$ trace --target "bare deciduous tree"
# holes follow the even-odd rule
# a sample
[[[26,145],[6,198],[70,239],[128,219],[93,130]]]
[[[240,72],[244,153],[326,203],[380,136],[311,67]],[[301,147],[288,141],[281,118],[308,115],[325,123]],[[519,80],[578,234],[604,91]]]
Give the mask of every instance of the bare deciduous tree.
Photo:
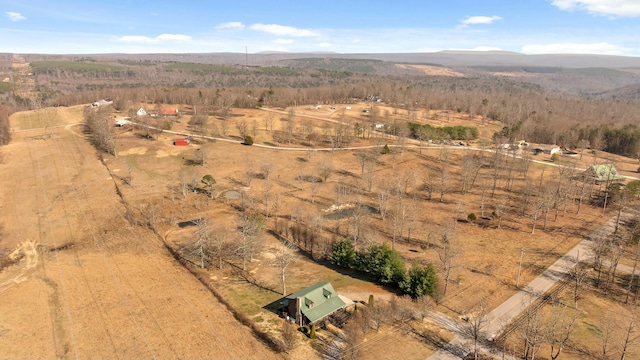
[[[627,291],[625,299],[625,303],[628,303],[629,298],[633,286],[636,285],[636,295],[637,293],[637,286],[634,282],[636,274],[635,274],[640,256],[640,241],[636,241],[636,244],[634,254],[634,264],[631,273]],[[632,242],[634,236],[638,230],[636,227],[631,233],[631,238],[629,242]]]
[[[274,166],[272,162],[270,160],[266,159],[264,159],[260,167],[261,172],[265,180],[269,180],[270,176],[273,171]]]
[[[608,317],[603,316],[600,320],[600,324],[599,328],[598,337],[600,341],[600,360],[607,360],[609,357],[610,347],[610,343],[612,339],[614,328],[615,319]]]
[[[223,266],[224,261],[228,258],[233,254],[233,245],[227,238],[227,231],[214,231],[213,233],[210,250],[210,262],[213,263],[217,260],[217,266],[220,271]]]
[[[211,235],[211,229],[207,225],[206,219],[200,219],[197,223],[197,227],[195,240],[191,246],[190,245],[189,254],[197,258],[200,264],[200,267],[203,268],[209,263],[212,244],[211,243],[212,238]]]
[[[609,269],[606,275],[604,287],[604,293],[607,294],[611,284],[615,282],[615,276],[617,267],[624,250],[620,240],[621,240],[617,233],[614,237],[613,241],[608,243],[609,249],[607,252],[607,259],[609,263]]]
[[[421,320],[423,321],[435,305],[432,297],[425,295],[419,297],[414,300],[417,313]]]
[[[364,334],[362,330],[362,326],[360,324],[362,321],[361,311],[355,313],[351,320],[346,323],[342,330],[343,330],[342,339],[343,345],[340,359],[349,360],[357,360],[361,358],[361,346],[364,340]]]
[[[574,326],[578,315],[575,311],[573,314],[567,314],[567,307],[557,301],[553,305],[553,309],[550,317],[547,323],[546,329],[547,333],[546,338],[550,348],[550,356],[552,360],[556,360],[560,355],[565,346],[567,345],[574,330]]]
[[[471,312],[468,316],[467,321],[465,325],[465,330],[474,343],[473,349],[474,359],[477,360],[479,352],[478,351],[478,344],[481,339],[483,335],[482,329],[487,321],[487,312],[485,306],[480,306],[479,308]]]
[[[253,161],[251,159],[247,158],[245,161],[244,175],[245,179],[245,183],[247,187],[251,187],[251,185],[252,181],[256,174],[255,175],[255,170]]]
[[[333,174],[334,170],[333,164],[332,163],[330,159],[325,159],[321,160],[323,161],[319,164],[318,170],[320,177],[322,177],[323,181],[326,182],[331,175]]]
[[[242,259],[242,269],[246,271],[246,262],[252,260],[254,254],[260,246],[258,239],[259,235],[264,231],[265,227],[264,217],[258,213],[244,213],[241,218],[241,222],[238,228],[242,236],[242,241],[238,249],[238,252]]]
[[[282,341],[282,347],[284,351],[288,353],[296,348],[299,338],[299,333],[296,328],[296,326],[284,320],[281,331]]]
[[[586,285],[589,275],[589,271],[587,267],[583,266],[579,259],[579,254],[575,265],[570,271],[571,279],[573,283],[573,287],[574,307],[578,310],[578,302],[582,296],[582,292]]]
[[[375,302],[368,304],[369,315],[371,326],[378,332],[380,328],[384,322],[388,321],[389,317],[389,305],[385,302],[381,300],[374,301]]]
[[[637,315],[635,311],[631,311],[626,318],[623,339],[621,348],[620,353],[620,360],[625,360],[630,350],[630,347],[636,344],[638,340],[638,336],[636,335],[637,329]]]
[[[291,264],[297,260],[297,248],[292,244],[283,240],[280,245],[274,252],[275,258],[274,264],[279,270],[280,277],[282,284],[282,295],[284,296],[287,294],[286,289],[286,278],[287,270]]]
[[[441,247],[438,252],[438,256],[441,262],[444,275],[444,281],[443,296],[446,296],[446,294],[450,277],[451,271],[454,266],[454,262],[456,258],[460,255],[460,251],[454,243],[451,235],[451,231],[449,227],[445,226],[442,230],[440,238],[440,245]]]
[[[518,327],[519,333],[521,334],[523,342],[523,358],[534,360],[543,343],[544,337],[545,335],[543,327],[543,320],[541,315],[539,312],[537,307],[531,305],[533,304],[529,304],[526,308],[523,320]]]
[[[472,180],[477,174],[480,169],[481,164],[478,156],[468,151],[463,155],[462,162],[461,177],[462,193],[465,194],[467,193],[470,187]]]

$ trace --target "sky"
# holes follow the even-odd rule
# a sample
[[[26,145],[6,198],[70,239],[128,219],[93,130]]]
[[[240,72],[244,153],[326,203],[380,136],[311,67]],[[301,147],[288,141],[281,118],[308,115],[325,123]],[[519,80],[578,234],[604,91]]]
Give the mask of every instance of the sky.
[[[197,0],[189,1],[83,0],[0,0],[0,52],[54,54],[145,53],[202,53],[217,52],[254,53],[270,51],[299,52],[372,53],[401,53],[434,52],[446,50],[498,50],[532,54],[595,54],[640,56],[640,0],[375,0],[324,1],[291,0]]]

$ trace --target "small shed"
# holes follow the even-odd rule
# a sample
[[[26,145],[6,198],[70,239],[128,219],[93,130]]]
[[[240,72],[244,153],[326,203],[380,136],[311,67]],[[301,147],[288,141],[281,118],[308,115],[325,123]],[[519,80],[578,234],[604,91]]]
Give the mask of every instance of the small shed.
[[[319,282],[309,287],[287,296],[283,304],[288,315],[294,319],[297,324],[304,325],[314,324],[324,319],[335,312],[346,307],[345,301],[338,295],[329,282]]]
[[[173,145],[178,146],[188,146],[190,142],[191,141],[187,138],[175,138],[173,142]]]
[[[139,116],[146,116],[147,114],[146,110],[142,108],[141,108],[137,110],[136,115]]]

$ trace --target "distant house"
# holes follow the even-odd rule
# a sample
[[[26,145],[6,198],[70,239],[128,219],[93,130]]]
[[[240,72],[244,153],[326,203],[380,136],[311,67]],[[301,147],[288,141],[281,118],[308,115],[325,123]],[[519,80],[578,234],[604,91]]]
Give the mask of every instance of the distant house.
[[[164,108],[160,109],[160,115],[165,116],[178,116],[179,114],[179,110],[176,108]]]
[[[350,106],[346,106],[345,108],[346,110],[350,110],[353,108]]]
[[[148,114],[145,109],[141,108],[136,112],[137,117],[138,116],[147,116]]]
[[[620,176],[613,164],[600,164],[598,165],[594,165],[585,170],[585,174],[588,179],[592,179],[597,184],[604,182],[619,181],[624,179],[624,177]]]
[[[103,99],[98,101],[97,101],[91,104],[92,107],[97,107],[109,105],[113,104],[113,101],[110,99]]]
[[[307,288],[287,296],[283,303],[284,308],[289,317],[294,319],[297,324],[302,325],[314,324],[324,319],[338,310],[345,308],[346,304],[344,300],[337,294],[329,282],[319,282]]]

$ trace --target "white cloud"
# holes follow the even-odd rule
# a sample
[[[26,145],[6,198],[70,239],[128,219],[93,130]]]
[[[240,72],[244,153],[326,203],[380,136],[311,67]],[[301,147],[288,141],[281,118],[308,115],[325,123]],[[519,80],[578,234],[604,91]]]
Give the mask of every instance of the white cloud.
[[[227,23],[222,23],[217,26],[216,25],[216,29],[221,30],[225,29],[236,30],[241,30],[245,28],[245,26],[243,23],[239,22],[225,22]]]
[[[118,42],[131,43],[154,44],[158,44],[164,42],[188,42],[192,40],[191,36],[179,34],[162,34],[153,38],[146,36],[132,35],[128,35],[117,37],[112,38],[112,40]]]
[[[279,36],[306,37],[316,37],[321,35],[314,31],[306,29],[299,29],[294,27],[286,26],[275,24],[262,24],[258,23],[250,26],[252,30],[263,32],[274,35]]]
[[[290,39],[277,39],[273,41],[273,42],[277,44],[290,44],[294,43],[294,40]]]
[[[191,36],[180,34],[162,34],[156,37],[156,39],[160,41],[166,41],[164,40],[171,41],[191,41]]]
[[[562,10],[568,11],[581,10],[585,10],[590,13],[596,15],[600,15],[614,17],[636,17],[640,16],[640,2],[637,0],[553,0],[551,4]]]
[[[494,22],[503,19],[499,16],[494,16],[496,15],[492,16],[472,16],[465,18],[467,19],[462,20],[459,26],[462,27],[468,27],[469,25],[484,24],[491,24]]]
[[[328,42],[322,42],[315,45],[318,47],[327,48],[329,47],[331,47],[334,45]]]
[[[5,14],[9,19],[11,21],[16,22],[26,20],[27,18],[21,14],[16,12],[6,11],[5,10]]]
[[[600,43],[566,43],[544,44],[538,44],[526,45],[522,47],[522,52],[529,54],[591,54],[614,55],[621,55],[633,50],[616,45],[611,44],[604,42]]]

